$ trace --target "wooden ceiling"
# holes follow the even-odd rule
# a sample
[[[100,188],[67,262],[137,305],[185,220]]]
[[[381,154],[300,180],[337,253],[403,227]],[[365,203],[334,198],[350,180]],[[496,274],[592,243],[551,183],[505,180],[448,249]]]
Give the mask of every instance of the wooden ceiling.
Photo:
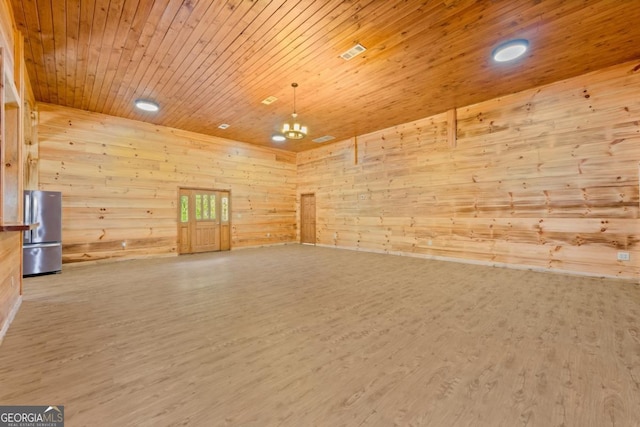
[[[11,0],[17,24],[27,39],[25,47],[28,72],[37,100],[293,151],[300,151],[319,146],[311,140],[330,134],[337,141],[580,74],[640,57],[640,8],[636,0],[485,0],[396,1],[376,0]],[[292,82],[298,82],[297,105],[300,120],[311,129],[307,139],[276,144],[270,138],[293,111]],[[512,64],[495,64],[489,54],[501,42],[515,38],[527,38],[531,47],[526,57]],[[162,110],[154,114],[137,111],[132,104],[137,97],[158,101]],[[359,42],[368,50],[347,62],[338,56]],[[271,95],[279,99],[267,106],[260,102]],[[217,127],[224,122],[231,126],[224,131]]]

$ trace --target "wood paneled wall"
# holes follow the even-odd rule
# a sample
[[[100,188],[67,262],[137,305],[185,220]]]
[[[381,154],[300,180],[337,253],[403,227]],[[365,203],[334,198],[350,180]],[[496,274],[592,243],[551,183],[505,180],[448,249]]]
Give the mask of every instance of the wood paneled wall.
[[[20,199],[19,195],[21,182],[22,166],[20,162],[20,154],[17,144],[22,145],[20,138],[19,122],[16,115],[18,111],[16,106],[12,106],[8,117],[4,116],[4,122],[0,124],[0,152],[4,152],[5,162],[0,169],[12,169],[10,174],[0,173],[0,211],[6,206],[11,214],[0,213],[0,222],[15,222],[20,219],[21,206],[16,206]],[[22,247],[21,232],[11,231],[0,231],[0,343],[13,317],[17,311],[21,301],[22,271]],[[5,77],[17,83],[19,88],[23,81],[21,77],[23,58],[21,35],[15,30],[13,16],[13,12],[8,0],[0,0],[0,45],[3,67],[0,78],[6,90],[8,90]],[[8,119],[14,120],[13,127],[8,126]],[[11,139],[15,144],[6,144]],[[17,54],[18,58],[13,57]]]
[[[18,232],[0,232],[0,344],[12,318],[17,310],[20,301],[22,277],[21,265],[21,234]]]
[[[264,148],[180,130],[47,104],[39,104],[39,185],[41,189],[63,192],[63,259],[65,263],[113,258],[127,258],[176,253],[177,235],[177,200],[179,187],[231,190],[232,248],[294,242],[296,235],[295,217],[296,157],[294,153]]]
[[[471,106],[456,109],[458,137],[454,147],[450,146],[446,113],[298,154],[298,195],[311,192],[316,193],[317,215],[317,240],[318,244],[373,251],[485,263],[638,279],[640,261],[638,215],[638,169],[640,155],[640,63],[634,62]],[[617,251],[630,252],[631,261],[617,261]]]
[[[23,171],[24,175],[23,180],[25,190],[38,190],[38,163],[39,155],[37,126],[38,118],[38,114],[35,101],[27,101],[24,105],[24,135],[23,156],[24,166]],[[29,99],[33,99],[31,96]]]

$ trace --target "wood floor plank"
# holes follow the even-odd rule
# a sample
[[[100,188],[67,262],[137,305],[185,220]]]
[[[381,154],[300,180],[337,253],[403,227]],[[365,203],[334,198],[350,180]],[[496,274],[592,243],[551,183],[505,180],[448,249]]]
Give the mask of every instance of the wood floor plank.
[[[25,279],[23,304],[0,348],[0,404],[63,404],[68,425],[319,426],[441,426],[445,425],[504,426],[575,426],[638,425],[640,421],[640,286],[627,281],[569,276],[298,245],[288,245],[226,252],[66,267],[62,274]]]

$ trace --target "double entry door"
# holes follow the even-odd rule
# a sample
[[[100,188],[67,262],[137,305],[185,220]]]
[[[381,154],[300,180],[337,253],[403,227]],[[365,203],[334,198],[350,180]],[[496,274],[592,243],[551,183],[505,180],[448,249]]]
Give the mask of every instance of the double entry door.
[[[179,189],[178,248],[180,254],[226,250],[230,250],[230,195],[228,191],[196,189],[186,189]]]

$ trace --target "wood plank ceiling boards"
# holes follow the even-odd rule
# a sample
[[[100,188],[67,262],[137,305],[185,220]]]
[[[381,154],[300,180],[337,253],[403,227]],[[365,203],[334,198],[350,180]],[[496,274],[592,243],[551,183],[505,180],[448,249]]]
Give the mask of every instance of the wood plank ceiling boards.
[[[474,0],[414,1],[358,0],[348,1],[295,1],[97,0],[93,2],[44,0],[11,0],[18,27],[26,37],[26,63],[37,100],[267,146],[273,146],[297,152],[318,146],[311,140],[326,135],[335,136],[334,142],[574,76],[640,57],[640,9],[634,1],[603,0],[585,1],[567,0],[478,2]],[[300,83],[297,93],[300,118],[311,132],[306,139],[275,144],[270,138],[292,111],[291,82]],[[514,64],[494,64],[490,57],[493,47],[511,38],[528,38],[531,48],[526,58]],[[160,103],[161,111],[153,115],[135,110],[133,100],[147,97]],[[359,42],[368,50],[347,62],[338,56]],[[279,99],[268,106],[260,102],[271,95]],[[224,122],[231,125],[224,131],[217,127]]]

